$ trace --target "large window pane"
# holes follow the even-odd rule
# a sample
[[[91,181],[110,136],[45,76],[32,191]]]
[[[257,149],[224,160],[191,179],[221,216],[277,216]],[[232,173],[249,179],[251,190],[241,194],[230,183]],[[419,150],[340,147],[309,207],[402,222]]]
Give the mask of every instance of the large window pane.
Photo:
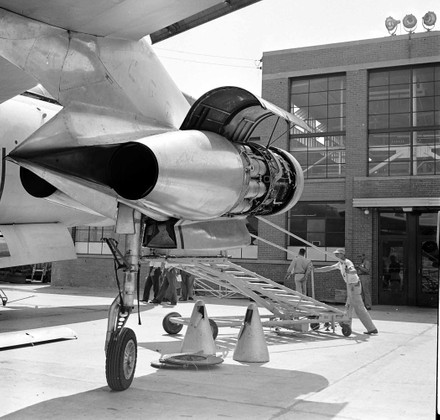
[[[383,114],[387,114],[389,111],[389,102],[388,98],[383,100],[379,100],[371,101],[369,104],[369,114],[372,115]]]
[[[345,92],[345,76],[332,76],[328,78],[328,88],[330,91],[333,90],[340,90]]]
[[[398,159],[400,160],[395,160],[390,162],[390,176],[403,176],[410,175],[410,163],[409,159]]]
[[[345,131],[346,128],[345,123],[345,119],[346,118],[343,117],[339,118],[329,118],[327,121],[327,131],[331,132],[340,131]]]
[[[387,115],[374,115],[369,117],[369,129],[384,129],[389,127],[389,116]]]
[[[310,79],[310,92],[320,92],[327,91],[327,78],[313,78],[315,79]]]
[[[346,102],[346,98],[345,100],[346,95],[346,91],[344,90],[339,90],[335,91],[329,91],[328,94],[328,103],[331,104],[342,104]]]
[[[400,84],[396,85],[390,85],[389,88],[389,97],[392,98],[407,98],[411,97],[411,93],[412,89],[410,84]]]
[[[434,102],[434,97],[430,96],[432,97],[421,97],[414,101],[415,102],[414,107],[415,107],[414,111],[418,112],[423,111],[430,111],[435,109]]]
[[[380,71],[378,72],[370,73],[369,84],[371,87],[375,86],[379,86],[388,85],[389,83],[389,72],[387,71]]]
[[[345,206],[344,202],[325,203],[300,202],[289,212],[289,230],[296,235],[310,242],[323,247],[343,247],[345,239]],[[294,238],[290,238],[289,246],[301,246],[305,244]]]
[[[411,102],[409,98],[407,99],[391,99],[389,102],[389,107],[390,113],[409,113],[411,109]],[[387,109],[384,113],[388,112],[388,110]]]
[[[318,105],[327,104],[327,92],[319,92],[317,93],[310,93],[309,98],[309,104],[310,106],[314,106]]]
[[[414,113],[414,125],[415,127],[428,126],[433,126],[435,123],[435,115],[434,111],[430,111],[432,112],[418,112]]]
[[[392,128],[409,127],[411,124],[411,114],[409,113],[402,113],[400,114],[390,114],[389,119],[389,127]]]
[[[389,97],[389,86],[380,86],[376,87],[370,85],[369,92],[369,100],[381,100],[388,99]]]
[[[410,80],[411,75],[410,73],[410,69],[406,69],[402,70],[395,70],[389,73],[389,83],[392,84],[401,84],[405,83],[406,84],[410,83],[411,78]]]
[[[389,135],[386,133],[382,133],[378,134],[371,134],[369,138],[369,145],[370,147],[377,146],[388,146],[389,139]]]
[[[437,134],[440,127],[440,87],[437,88],[438,81],[434,81],[439,73],[440,64],[419,66],[408,68],[400,68],[370,72],[369,77],[369,172],[370,176],[428,175],[438,175],[437,169],[439,161],[436,151],[437,143]],[[417,131],[421,127],[426,127],[424,131]]]
[[[345,75],[334,75],[326,77],[292,80],[291,85],[291,110],[312,128],[313,133],[306,136],[294,129],[290,131],[291,139],[289,150],[296,156],[300,151],[299,159],[306,178],[343,177],[345,172],[345,154],[340,151],[328,151],[331,147],[345,148],[345,132],[346,128],[345,117]],[[305,151],[308,156],[303,156]]]
[[[434,79],[434,67],[430,66],[428,67],[419,67],[414,68],[414,78],[415,82],[420,82],[433,81]]]
[[[415,97],[424,97],[433,96],[436,94],[435,91],[435,86],[434,82],[425,82],[423,83],[418,83],[415,85],[414,94]]]
[[[291,86],[291,92],[292,94],[307,93],[309,90],[309,81],[307,80],[295,80],[297,81],[292,81]]]

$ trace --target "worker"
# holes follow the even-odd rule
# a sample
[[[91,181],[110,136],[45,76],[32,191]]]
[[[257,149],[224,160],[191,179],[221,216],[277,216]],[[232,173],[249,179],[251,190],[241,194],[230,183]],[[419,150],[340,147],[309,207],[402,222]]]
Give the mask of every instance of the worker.
[[[162,274],[163,280],[157,297],[152,300],[152,303],[159,304],[163,301],[165,297],[169,298],[171,305],[177,305],[177,269],[172,266],[164,266],[162,269]]]
[[[311,260],[307,259],[305,256],[306,250],[303,248],[301,248],[298,253],[298,254],[292,261],[287,270],[286,276],[284,282],[285,286],[293,289],[293,284],[290,278],[293,276],[296,291],[304,295],[307,295],[307,282],[309,274],[312,271],[313,267]]]
[[[339,261],[335,264],[314,269],[315,272],[327,272],[333,270],[339,270],[347,286],[347,302],[346,300],[347,313],[351,321],[352,315],[354,310],[359,319],[367,330],[364,334],[372,335],[373,334],[378,334],[378,331],[373,322],[362,300],[361,292],[362,288],[360,280],[353,263],[345,257],[345,249],[340,248],[333,252],[336,257]]]

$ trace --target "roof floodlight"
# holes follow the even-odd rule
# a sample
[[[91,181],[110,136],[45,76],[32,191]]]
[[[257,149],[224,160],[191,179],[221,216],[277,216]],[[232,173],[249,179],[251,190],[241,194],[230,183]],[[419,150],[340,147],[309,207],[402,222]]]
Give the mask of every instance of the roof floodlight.
[[[397,29],[397,27],[400,23],[402,21],[394,19],[390,15],[385,21],[385,25],[388,31],[391,35],[394,35]]]
[[[414,15],[410,14],[409,14],[405,16],[403,20],[403,25],[406,32],[412,33],[415,31],[417,24],[417,19]]]
[[[423,27],[428,31],[429,31],[434,28],[436,21],[436,15],[434,12],[430,11],[423,16],[422,21]]]

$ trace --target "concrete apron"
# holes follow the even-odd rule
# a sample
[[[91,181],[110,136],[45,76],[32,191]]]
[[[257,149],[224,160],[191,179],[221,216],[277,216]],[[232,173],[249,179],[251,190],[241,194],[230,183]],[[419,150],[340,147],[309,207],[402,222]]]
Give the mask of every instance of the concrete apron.
[[[265,328],[265,337],[271,360],[266,363],[241,363],[232,359],[240,328],[220,328],[216,343],[218,353],[226,359],[222,365],[200,369],[155,369],[149,365],[162,353],[180,352],[186,327],[177,335],[169,336],[162,328],[162,319],[167,313],[176,311],[186,318],[191,315],[194,303],[183,302],[174,307],[141,305],[142,325],[138,325],[137,314],[131,316],[127,325],[136,332],[138,343],[138,360],[135,379],[129,390],[122,392],[113,392],[106,386],[104,346],[107,310],[116,292],[81,289],[56,289],[49,286],[1,284],[9,299],[7,306],[0,308],[0,332],[18,331],[29,328],[64,326],[71,328],[79,339],[0,351],[0,416],[12,419],[35,418],[130,418],[175,419],[186,417],[197,419],[228,418],[239,419],[303,418],[322,419],[336,418],[355,419],[432,419],[435,415],[437,340],[437,311],[433,309],[375,306],[370,313],[379,331],[379,336],[363,335],[364,329],[358,319],[353,319],[353,335],[344,338],[339,327],[335,334],[322,330],[303,333],[284,330],[281,335]],[[211,318],[229,315],[245,316],[248,300],[231,300],[203,297]],[[260,315],[268,313],[260,308]]]

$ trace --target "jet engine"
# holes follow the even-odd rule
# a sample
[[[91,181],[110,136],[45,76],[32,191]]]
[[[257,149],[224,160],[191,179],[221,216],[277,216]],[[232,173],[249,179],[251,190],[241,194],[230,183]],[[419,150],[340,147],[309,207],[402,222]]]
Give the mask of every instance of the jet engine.
[[[264,147],[255,143],[240,144],[231,142],[216,133],[191,130],[170,132],[119,145],[74,148],[31,157],[33,164],[92,182],[102,187],[111,187],[120,197],[177,219],[194,220],[207,220],[226,215],[262,215],[275,214],[286,211],[298,201],[303,187],[302,171],[297,161],[289,154],[281,149]],[[26,169],[21,168],[21,181],[27,192],[36,197],[50,196],[56,190]]]
[[[301,167],[294,157],[284,150],[274,147],[266,147],[252,140],[251,136],[257,126],[268,117],[274,116],[300,128],[308,129],[303,121],[240,88],[228,87],[213,90],[200,98],[191,108],[180,130],[172,130],[121,143],[107,136],[104,144],[66,143],[65,138],[78,139],[77,127],[91,127],[94,116],[91,112],[82,114],[70,114],[66,108],[45,125],[41,134],[37,132],[9,155],[21,165],[21,181],[27,192],[36,197],[49,197],[59,190],[67,196],[80,198],[82,204],[98,211],[95,202],[95,191],[151,214],[160,216],[157,220],[165,220],[170,218],[197,221],[210,220],[225,216],[272,215],[287,211],[299,200],[304,184]],[[82,192],[74,191],[76,185]],[[103,134],[97,132],[96,139]]]

